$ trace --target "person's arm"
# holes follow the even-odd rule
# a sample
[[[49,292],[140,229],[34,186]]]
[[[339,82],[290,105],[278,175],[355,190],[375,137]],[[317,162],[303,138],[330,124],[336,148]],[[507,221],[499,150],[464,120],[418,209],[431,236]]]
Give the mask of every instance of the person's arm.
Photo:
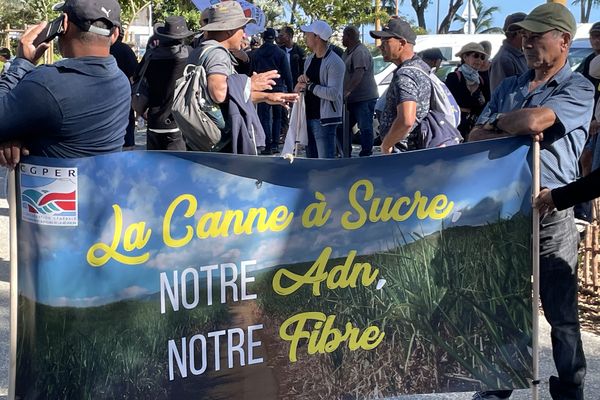
[[[207,88],[210,96],[213,101],[218,104],[222,103],[226,100],[228,87],[227,84],[227,76],[222,74],[212,74],[207,77]]]
[[[34,47],[33,42],[37,36],[46,26],[46,21],[27,29],[20,38],[16,57],[11,64],[10,67],[0,80],[0,98],[6,96],[21,80],[28,72],[34,69],[37,63],[49,46],[46,42]],[[0,111],[0,115],[4,115]]]
[[[414,101],[404,101],[397,105],[397,115],[390,128],[390,129],[382,141],[381,148],[383,154],[392,154],[395,144],[406,138],[410,132],[410,131],[416,120],[416,113],[417,103]]]
[[[550,190],[546,188],[541,191],[534,201],[534,207],[539,208],[541,213],[545,213],[554,209],[563,210],[571,207],[576,204],[592,200],[600,196],[600,169],[596,169],[588,175],[564,186]]]

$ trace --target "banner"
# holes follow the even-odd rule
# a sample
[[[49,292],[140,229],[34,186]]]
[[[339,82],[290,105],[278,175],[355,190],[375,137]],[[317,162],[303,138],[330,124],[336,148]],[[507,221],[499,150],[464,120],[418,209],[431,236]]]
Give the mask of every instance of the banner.
[[[80,159],[25,158],[18,173],[18,309],[16,395],[24,398],[115,399],[302,399],[383,398],[412,393],[452,392],[491,388],[526,388],[531,377],[531,174],[528,161],[528,138],[481,142],[388,156],[332,160],[285,159],[208,153],[130,152]]]

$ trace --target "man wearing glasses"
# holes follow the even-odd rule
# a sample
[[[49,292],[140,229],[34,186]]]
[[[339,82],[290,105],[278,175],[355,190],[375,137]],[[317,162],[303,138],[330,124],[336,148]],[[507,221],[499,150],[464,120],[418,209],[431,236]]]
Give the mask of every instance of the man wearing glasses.
[[[380,135],[382,139],[381,149],[384,154],[394,153],[396,147],[401,151],[408,151],[417,149],[413,132],[421,120],[426,116],[430,109],[431,83],[428,76],[431,68],[415,54],[413,46],[416,42],[416,34],[407,22],[399,18],[393,18],[384,26],[382,31],[370,31],[372,38],[381,39],[381,51],[385,61],[392,62],[398,66],[386,95],[386,104],[380,119]],[[423,70],[425,74],[415,70],[415,67]]]

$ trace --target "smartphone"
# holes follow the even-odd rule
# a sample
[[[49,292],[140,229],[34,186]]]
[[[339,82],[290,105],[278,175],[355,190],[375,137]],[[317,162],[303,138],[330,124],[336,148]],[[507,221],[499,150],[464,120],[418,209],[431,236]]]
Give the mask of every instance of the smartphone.
[[[47,24],[46,28],[39,34],[33,42],[33,45],[36,47],[44,42],[49,42],[59,35],[63,32],[63,26],[64,14]]]

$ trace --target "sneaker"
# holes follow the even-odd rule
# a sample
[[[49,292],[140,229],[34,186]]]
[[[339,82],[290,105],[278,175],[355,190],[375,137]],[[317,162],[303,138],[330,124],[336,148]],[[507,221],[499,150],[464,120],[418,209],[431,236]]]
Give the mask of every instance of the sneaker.
[[[273,154],[271,150],[272,149],[265,149],[259,152],[261,153],[259,154],[264,155],[271,155]]]

